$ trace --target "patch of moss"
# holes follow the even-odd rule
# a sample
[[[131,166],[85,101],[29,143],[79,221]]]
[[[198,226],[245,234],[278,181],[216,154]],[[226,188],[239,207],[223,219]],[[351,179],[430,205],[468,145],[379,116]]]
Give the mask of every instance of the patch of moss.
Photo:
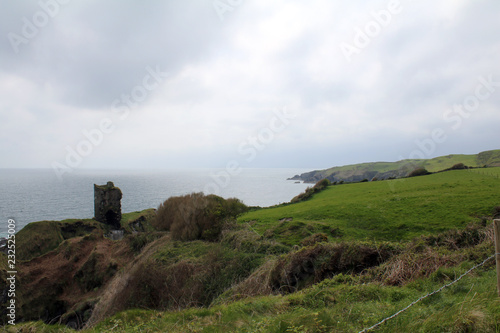
[[[157,230],[150,224],[156,216],[156,209],[145,209],[147,210],[133,212],[129,213],[122,213],[121,225],[122,229],[127,233],[142,232],[149,232]]]
[[[298,245],[305,239],[310,236],[317,233],[324,233],[328,234],[332,231],[330,227],[321,223],[311,222],[289,221],[282,221],[277,225],[265,231],[263,237],[269,239],[273,239],[284,244],[289,246]]]
[[[16,247],[18,260],[30,260],[56,249],[65,239],[87,235],[95,232],[102,233],[103,227],[101,223],[88,219],[86,220],[43,221],[30,223],[22,229],[16,234]]]
[[[109,227],[92,219],[69,219],[61,221],[48,221],[34,222],[27,225],[16,234],[17,251],[16,255],[18,260],[30,260],[56,249],[64,240],[76,237],[91,235],[95,233],[101,235],[107,232]],[[137,231],[149,232],[154,230],[150,223],[155,216],[155,209],[148,209],[143,211],[123,214],[121,223],[124,230],[129,233]]]

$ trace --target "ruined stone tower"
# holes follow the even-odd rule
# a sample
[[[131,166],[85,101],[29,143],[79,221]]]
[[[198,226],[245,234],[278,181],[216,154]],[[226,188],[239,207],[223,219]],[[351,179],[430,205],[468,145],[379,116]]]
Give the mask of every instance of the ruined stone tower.
[[[105,185],[98,185],[94,184],[94,203],[95,219],[98,221],[109,225],[115,229],[120,229],[121,225],[120,223],[121,219],[121,203],[122,193],[119,188],[114,186],[113,182],[109,182]]]

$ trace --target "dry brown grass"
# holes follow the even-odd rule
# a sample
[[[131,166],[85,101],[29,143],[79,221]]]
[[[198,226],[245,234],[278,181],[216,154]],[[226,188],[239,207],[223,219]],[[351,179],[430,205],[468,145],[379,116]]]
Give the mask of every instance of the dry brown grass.
[[[461,230],[452,230],[433,236],[421,237],[427,245],[438,247],[442,246],[454,251],[460,249],[473,247],[486,241],[493,241],[493,227],[491,224],[487,226],[478,224],[472,224]]]
[[[452,267],[466,260],[484,259],[484,250],[489,253],[489,249],[493,247],[494,230],[492,224],[485,226],[476,224],[470,225],[461,230],[451,230],[437,235],[421,237],[410,243],[403,252],[391,258],[386,262],[380,266],[374,268],[367,272],[367,278],[377,280],[389,285],[403,285],[419,279],[428,277],[440,268]]]
[[[125,309],[128,305],[123,302],[123,297],[132,281],[135,274],[142,268],[142,264],[165,242],[170,241],[170,236],[167,235],[145,246],[144,250],[124,267],[120,272],[115,275],[112,280],[107,283],[100,295],[98,303],[94,307],[92,314],[85,327],[90,327],[94,325],[105,318]]]
[[[162,310],[178,310],[193,307],[209,306],[215,299],[233,284],[250,275],[261,261],[257,260],[258,256],[246,256],[238,254],[236,251],[228,250],[219,244],[209,243],[200,241],[186,242],[172,241],[166,236],[147,245],[138,257],[121,271],[107,286],[100,298],[89,321],[88,326],[94,325],[105,318],[123,310],[135,308]]]
[[[183,196],[172,197],[168,199],[158,207],[156,219],[152,223],[155,228],[159,230],[170,231],[173,239],[186,241],[200,239],[211,241],[217,240],[221,233],[225,220],[234,218],[241,213],[246,210],[246,206],[237,199],[233,198],[227,200],[215,195],[205,195],[202,193],[193,193]]]
[[[383,265],[380,279],[386,284],[391,285],[402,285],[406,283],[420,278],[427,277],[442,267],[450,267],[455,265],[460,262],[462,258],[460,256],[452,255],[439,255],[435,250],[428,248],[421,253],[416,254],[410,252],[406,252],[390,259]]]
[[[314,234],[309,236],[302,240],[301,243],[302,246],[312,246],[317,244],[318,243],[323,243],[328,242],[328,236],[324,233],[316,233]]]
[[[273,260],[269,260],[248,278],[233,288],[231,292],[233,298],[262,295],[291,293],[333,276],[340,273],[359,273],[370,267],[376,266],[393,256],[397,250],[393,248],[359,243],[342,243],[334,244],[322,243],[310,247],[306,247]]]
[[[25,320],[41,320],[54,323],[61,319],[61,315],[70,310],[74,310],[80,303],[96,297],[99,293],[99,288],[111,280],[116,271],[122,267],[132,258],[132,253],[124,243],[114,242],[99,235],[91,235],[83,237],[76,237],[64,241],[57,249],[29,261],[18,263],[18,276],[23,288],[19,288],[19,302],[20,308],[18,314]]]
[[[278,259],[272,259],[267,261],[246,279],[242,282],[233,287],[231,291],[231,296],[228,300],[236,300],[241,298],[257,296],[264,295],[269,295],[275,293],[271,287],[272,273],[277,264]]]

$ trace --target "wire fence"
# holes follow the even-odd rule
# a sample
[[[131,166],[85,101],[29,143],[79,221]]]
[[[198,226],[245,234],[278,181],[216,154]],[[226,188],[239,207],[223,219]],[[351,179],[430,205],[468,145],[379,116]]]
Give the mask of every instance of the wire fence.
[[[383,324],[389,320],[396,317],[410,308],[414,305],[426,298],[440,292],[444,289],[454,284],[459,281],[465,276],[469,274],[472,271],[482,266],[487,262],[495,257],[500,255],[500,253],[496,253],[486,259],[482,262],[476,265],[461,275],[453,281],[423,296],[411,303],[406,307],[397,312],[390,316],[384,319],[372,326],[359,331],[359,333],[364,333],[374,329]]]
[[[499,174],[492,171],[487,168],[479,168],[477,169],[468,169],[469,172],[475,173],[481,175],[495,178],[499,179],[500,175]]]

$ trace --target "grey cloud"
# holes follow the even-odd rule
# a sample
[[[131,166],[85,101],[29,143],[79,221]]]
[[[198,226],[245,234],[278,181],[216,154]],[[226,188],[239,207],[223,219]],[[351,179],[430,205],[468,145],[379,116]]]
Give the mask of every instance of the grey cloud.
[[[1,44],[3,59],[13,66],[3,66],[2,71],[8,72],[23,73],[41,85],[48,81],[62,92],[64,101],[71,105],[89,107],[106,107],[117,97],[127,92],[144,78],[146,66],[160,66],[163,71],[175,74],[187,63],[201,61],[216,38],[221,38],[221,28],[215,24],[217,19],[213,10],[206,2],[197,2],[197,6],[190,2],[134,2],[112,1],[103,2],[91,1],[83,4],[74,2],[65,5],[46,27],[40,29],[39,35],[27,45],[21,45],[19,54],[14,53],[10,45]],[[18,17],[18,20],[9,19],[8,24],[3,24],[1,34],[5,35],[7,31],[20,31],[21,17],[30,17],[30,13],[41,11],[38,6],[32,5],[29,9],[25,6],[21,9],[3,12],[5,16]]]
[[[338,44],[352,39],[356,29],[372,19],[370,12],[387,8],[387,1],[349,2],[318,0],[310,1],[246,1],[220,20],[210,0],[171,1],[71,1],[31,40],[15,54],[7,37],[9,32],[21,33],[24,17],[30,18],[40,9],[39,2],[0,0],[0,85],[0,119],[13,119],[14,124],[27,124],[17,132],[1,122],[0,140],[8,137],[15,145],[0,147],[3,154],[19,161],[17,165],[47,166],[40,153],[64,159],[65,147],[81,140],[83,129],[95,128],[101,114],[108,117],[111,102],[142,82],[148,66],[170,73],[169,78],[155,93],[150,105],[146,102],[126,121],[116,123],[117,131],[86,160],[86,165],[97,166],[117,160],[117,166],[127,164],[128,155],[142,157],[128,163],[135,167],[158,165],[223,166],[236,151],[239,141],[267,124],[267,110],[288,105],[301,114],[300,118],[276,138],[250,166],[322,166],[382,159],[393,160],[415,149],[415,141],[424,138],[435,127],[450,126],[441,117],[444,111],[473,92],[479,76],[493,75],[500,82],[498,19],[500,2],[493,0],[470,2],[403,2],[404,10],[349,62],[343,56]],[[465,149],[490,150],[499,117],[490,111],[500,105],[500,88],[456,131],[449,131],[449,139],[436,149],[436,153],[445,154]],[[20,97],[11,97],[17,77],[36,87]],[[21,119],[27,114],[35,115],[36,125]],[[158,157],[153,148],[142,149],[139,143],[158,146]],[[63,123],[66,128],[52,136],[48,134]],[[192,137],[199,134],[207,141],[201,143]],[[94,157],[112,154],[105,162]],[[140,141],[146,133],[150,141]]]

